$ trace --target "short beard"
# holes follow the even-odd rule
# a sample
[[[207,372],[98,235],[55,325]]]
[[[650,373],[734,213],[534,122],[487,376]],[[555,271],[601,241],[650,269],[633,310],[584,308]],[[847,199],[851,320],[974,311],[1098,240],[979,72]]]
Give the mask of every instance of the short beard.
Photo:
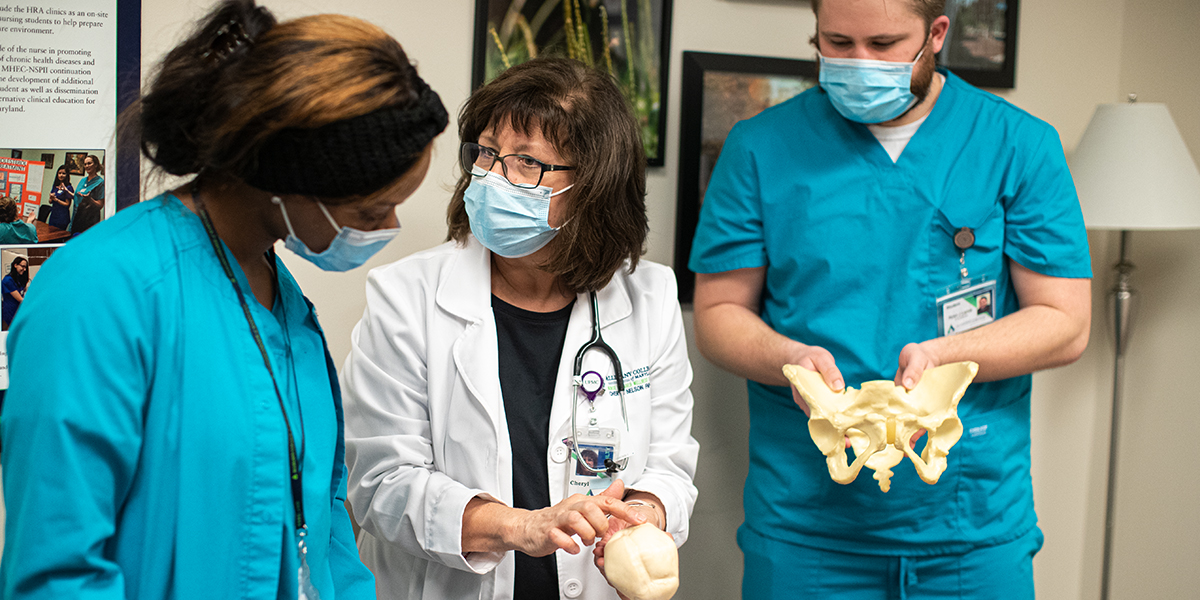
[[[925,100],[930,92],[934,75],[936,71],[936,55],[931,52],[925,52],[913,67],[913,73],[910,85],[910,90],[917,99],[914,108]],[[927,50],[931,48],[926,46]]]

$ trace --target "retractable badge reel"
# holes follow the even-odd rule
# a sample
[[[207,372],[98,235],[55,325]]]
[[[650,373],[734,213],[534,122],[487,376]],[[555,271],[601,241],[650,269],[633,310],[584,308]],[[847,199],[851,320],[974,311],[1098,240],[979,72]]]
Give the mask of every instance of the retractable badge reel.
[[[603,391],[604,385],[603,377],[597,371],[589,371],[581,376],[580,381],[580,388],[588,400],[590,404],[594,404],[596,397]]]

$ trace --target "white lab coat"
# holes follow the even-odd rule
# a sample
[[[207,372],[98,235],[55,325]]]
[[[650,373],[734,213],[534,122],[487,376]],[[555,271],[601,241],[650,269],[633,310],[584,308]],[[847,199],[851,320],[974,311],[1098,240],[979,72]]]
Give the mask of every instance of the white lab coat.
[[[511,504],[513,465],[498,372],[497,334],[491,306],[490,253],[471,237],[464,248],[450,242],[371,271],[367,285],[367,309],[352,335],[352,349],[341,372],[346,418],[346,457],[349,468],[348,497],[362,529],[358,541],[361,558],[376,575],[379,598],[440,600],[513,598],[514,553],[462,553],[462,515],[469,500],[478,496]],[[654,493],[664,503],[668,529],[678,545],[685,542],[697,492],[692,483],[699,446],[690,434],[693,401],[689,388],[692,378],[673,273],[666,267],[643,260],[632,275],[622,268],[598,295],[603,338],[617,353],[626,377],[630,432],[623,436],[621,454],[634,452],[621,476],[627,487]],[[550,414],[550,444],[545,463],[516,468],[548,468],[551,504],[563,500],[572,464],[562,440],[570,435],[570,401],[576,393],[571,383],[575,353],[591,336],[590,298],[580,294],[571,313]],[[616,594],[594,565],[590,546],[575,555],[557,551],[560,598],[616,600]],[[619,397],[605,393],[595,403],[599,426],[623,429]],[[596,370],[606,377],[614,371],[604,353],[589,351],[582,371]],[[581,400],[579,422],[589,419],[587,402]]]

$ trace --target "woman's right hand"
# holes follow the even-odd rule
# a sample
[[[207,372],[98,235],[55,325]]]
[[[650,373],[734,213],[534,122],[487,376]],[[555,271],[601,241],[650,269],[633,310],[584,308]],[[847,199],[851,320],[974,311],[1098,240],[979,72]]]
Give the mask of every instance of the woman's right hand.
[[[550,507],[525,513],[519,516],[512,531],[512,541],[514,548],[534,557],[546,556],[560,548],[571,554],[577,554],[581,549],[571,536],[578,535],[585,545],[591,545],[608,531],[608,515],[636,524],[644,522],[645,518],[622,501],[625,491],[622,481],[617,479],[606,490],[595,496],[573,495]]]

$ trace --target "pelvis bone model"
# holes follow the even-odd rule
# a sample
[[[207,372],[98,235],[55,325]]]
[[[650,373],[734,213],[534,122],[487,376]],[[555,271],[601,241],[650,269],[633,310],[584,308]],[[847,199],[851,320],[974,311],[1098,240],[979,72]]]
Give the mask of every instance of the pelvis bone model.
[[[958,402],[977,373],[978,365],[972,361],[942,365],[924,372],[918,385],[911,391],[886,380],[864,382],[860,391],[847,387],[841,393],[830,390],[819,373],[794,365],[784,365],[783,372],[811,408],[809,431],[814,442],[826,458],[832,480],[842,484],[853,482],[864,465],[873,470],[883,492],[889,492],[893,468],[907,455],[913,463],[920,478],[928,484],[935,484],[947,467],[948,450],[961,438],[963,427],[957,416]],[[927,431],[928,439],[923,452],[919,456],[908,443],[921,430]],[[849,439],[855,455],[854,463],[848,464],[845,438]]]

